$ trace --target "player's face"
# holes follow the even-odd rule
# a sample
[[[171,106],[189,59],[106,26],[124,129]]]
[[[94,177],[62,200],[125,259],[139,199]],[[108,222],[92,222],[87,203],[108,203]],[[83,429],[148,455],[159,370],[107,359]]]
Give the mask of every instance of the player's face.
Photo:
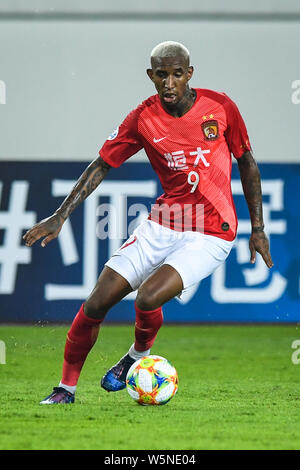
[[[188,89],[188,82],[191,78],[193,73],[193,67],[187,65],[186,60],[182,57],[176,57],[172,58],[156,58],[152,68],[147,70],[148,75],[153,82],[163,104],[167,107],[175,107],[184,97]]]

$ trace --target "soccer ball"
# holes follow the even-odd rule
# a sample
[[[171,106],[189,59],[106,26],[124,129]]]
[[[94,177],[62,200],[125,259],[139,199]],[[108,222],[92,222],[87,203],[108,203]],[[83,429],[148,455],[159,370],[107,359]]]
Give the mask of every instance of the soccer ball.
[[[126,381],[126,387],[129,394],[136,402],[142,405],[163,405],[170,401],[172,397],[176,394],[178,387],[178,375],[176,370],[167,359],[160,356],[150,355],[137,360],[130,368],[127,374]]]

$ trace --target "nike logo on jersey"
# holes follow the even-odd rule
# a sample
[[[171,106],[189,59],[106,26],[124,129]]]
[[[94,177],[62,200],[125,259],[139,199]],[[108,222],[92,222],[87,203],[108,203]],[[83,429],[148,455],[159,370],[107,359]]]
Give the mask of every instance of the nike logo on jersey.
[[[156,143],[157,143],[165,139],[166,138],[168,137],[166,136],[164,137],[163,137],[159,139],[153,138],[153,142]]]

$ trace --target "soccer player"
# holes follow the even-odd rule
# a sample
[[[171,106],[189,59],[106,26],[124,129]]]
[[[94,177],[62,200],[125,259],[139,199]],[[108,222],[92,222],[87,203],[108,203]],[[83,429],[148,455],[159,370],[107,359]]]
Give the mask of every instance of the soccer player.
[[[206,89],[190,88],[189,83],[193,73],[188,50],[181,44],[169,41],[156,45],[151,54],[151,67],[147,72],[158,93],[146,100],[130,113],[119,127],[114,131],[101,148],[99,155],[85,170],[68,196],[54,214],[38,223],[24,235],[26,245],[31,246],[41,238],[43,247],[57,237],[65,221],[79,204],[100,184],[111,168],[118,167],[131,156],[143,148],[160,180],[165,193],[158,198],[147,220],[142,223],[122,247],[107,261],[91,294],[81,306],[68,332],[65,347],[61,382],[40,404],[73,403],[78,379],[87,356],[97,338],[100,325],[110,308],[131,292],[137,290],[135,305],[136,317],[134,342],[125,356],[105,374],[100,384],[106,391],[117,391],[124,388],[127,371],[134,361],[149,353],[163,321],[162,305],[212,273],[228,257],[236,236],[237,228],[237,219],[231,191],[231,153],[237,160],[244,193],[248,205],[252,228],[249,244],[251,264],[255,262],[257,251],[270,269],[273,265],[267,237],[264,232],[260,173],[252,154],[246,127],[237,107],[226,94]]]

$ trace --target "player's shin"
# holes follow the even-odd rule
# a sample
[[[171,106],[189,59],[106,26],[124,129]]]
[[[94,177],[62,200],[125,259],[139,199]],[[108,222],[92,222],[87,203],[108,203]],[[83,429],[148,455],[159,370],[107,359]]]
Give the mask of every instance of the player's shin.
[[[83,304],[74,319],[70,329],[68,332],[65,346],[62,378],[59,386],[64,388],[73,393],[75,392],[76,386],[83,366],[87,356],[97,339],[102,319],[93,319],[85,316]]]
[[[135,332],[135,337],[134,350],[137,352],[142,352],[149,351],[153,344],[159,330],[162,325],[163,321],[163,315],[161,307],[151,311],[143,311],[135,304],[136,315]]]

